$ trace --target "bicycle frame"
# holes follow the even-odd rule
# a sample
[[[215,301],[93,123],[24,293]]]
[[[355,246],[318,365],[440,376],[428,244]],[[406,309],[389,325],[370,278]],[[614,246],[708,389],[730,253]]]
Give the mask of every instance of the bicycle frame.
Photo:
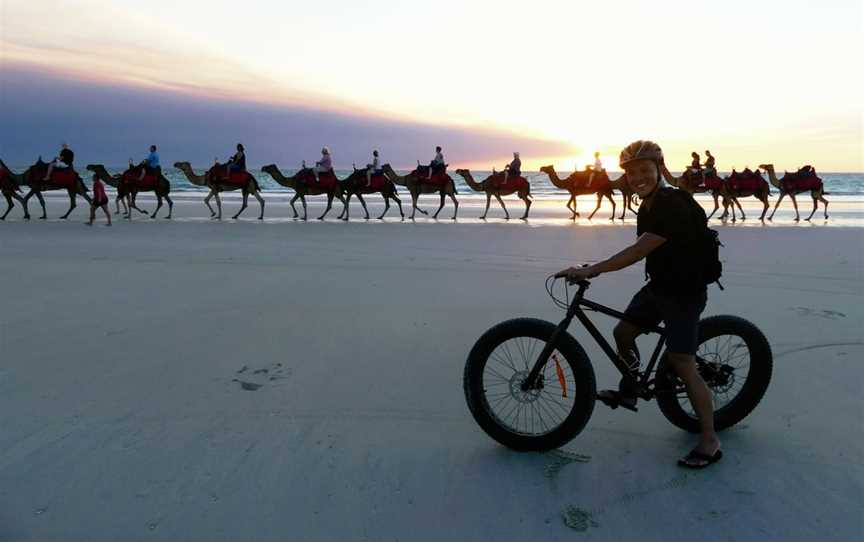
[[[635,321],[623,313],[584,298],[584,294],[591,283],[587,281],[579,281],[578,290],[569,305],[564,319],[559,323],[548,342],[540,353],[533,367],[522,385],[523,391],[540,388],[539,376],[544,367],[555,348],[559,338],[568,328],[574,317],[581,323],[625,379],[638,386],[638,390],[643,397],[650,398],[652,394],[649,387],[651,383],[650,378],[665,343],[665,331],[663,327],[657,326],[647,327]],[[637,325],[647,332],[656,333],[660,336],[645,371],[633,374],[626,363],[587,316],[581,307],[621,320]]]

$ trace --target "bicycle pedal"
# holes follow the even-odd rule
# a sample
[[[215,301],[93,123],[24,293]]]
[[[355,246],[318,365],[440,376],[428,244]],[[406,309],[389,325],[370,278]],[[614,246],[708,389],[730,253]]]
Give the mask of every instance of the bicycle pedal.
[[[597,399],[613,410],[618,408],[619,406],[626,409],[634,412],[638,412],[638,408],[634,405],[632,405],[628,402],[621,401],[621,396],[619,392],[611,390],[605,390],[597,393]]]

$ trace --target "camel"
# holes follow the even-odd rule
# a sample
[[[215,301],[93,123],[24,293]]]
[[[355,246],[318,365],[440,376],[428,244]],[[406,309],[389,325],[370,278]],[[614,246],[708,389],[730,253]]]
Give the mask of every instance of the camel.
[[[519,219],[527,220],[531,204],[530,183],[523,177],[509,178],[505,186],[503,173],[494,173],[479,183],[475,181],[469,170],[465,169],[458,169],[454,172],[463,178],[472,190],[486,193],[486,206],[483,215],[479,218],[484,221],[489,210],[491,198],[495,197],[504,211],[506,221],[511,218],[501,197],[515,193],[525,202],[525,214]]]
[[[824,219],[828,219],[827,207],[828,202],[823,196],[829,193],[824,191],[824,185],[821,179],[817,177],[819,185],[815,188],[797,187],[795,181],[798,175],[785,172],[783,179],[777,179],[773,164],[762,164],[758,167],[766,171],[772,185],[778,188],[780,195],[768,220],[771,221],[782,199],[787,195],[791,198],[796,213],[795,222],[799,221],[800,217],[795,196],[805,192],[810,192],[813,203],[813,209],[810,214],[805,220],[810,221],[818,208],[818,201],[822,202],[824,206]]]
[[[197,186],[207,186],[210,191],[203,201],[211,213],[211,219],[222,220],[222,206],[220,193],[226,191],[241,190],[243,198],[242,207],[231,219],[237,219],[248,206],[248,194],[252,195],[258,200],[261,210],[258,219],[263,221],[265,201],[260,194],[260,188],[255,177],[247,172],[247,176],[242,184],[236,184],[227,179],[218,172],[225,171],[225,166],[220,164],[215,165],[203,175],[197,175],[188,162],[176,162],[173,166],[185,174],[190,183]],[[209,200],[215,197],[217,205],[218,213],[214,211],[210,205]]]
[[[77,205],[77,196],[82,196],[90,205],[91,199],[88,194],[88,189],[79,175],[71,168],[59,170],[54,170],[49,181],[43,181],[44,177],[50,165],[39,158],[36,163],[24,172],[25,183],[31,188],[23,199],[25,210],[25,215],[30,215],[27,208],[29,199],[35,194],[42,208],[42,220],[47,218],[46,208],[42,192],[50,190],[66,190],[70,200],[70,206],[66,213],[59,218],[66,220]]]
[[[575,220],[579,215],[576,205],[576,197],[580,195],[597,194],[597,203],[595,208],[588,217],[590,221],[599,209],[603,196],[609,200],[613,208],[610,220],[615,220],[616,204],[613,198],[613,190],[620,190],[623,196],[621,221],[624,219],[627,209],[636,214],[632,207],[633,193],[623,176],[615,181],[610,180],[605,171],[595,174],[591,187],[586,186],[591,171],[575,171],[570,176],[563,180],[559,178],[553,166],[549,165],[540,168],[541,172],[546,173],[555,187],[569,192],[570,198],[567,203],[567,208],[572,214],[571,219]]]
[[[24,219],[29,220],[30,216],[27,209],[25,200],[19,194],[21,191],[20,186],[25,183],[25,179],[26,173],[17,174],[11,171],[1,159],[0,162],[0,191],[7,201],[8,207],[5,213],[0,217],[0,221],[4,220],[14,206],[12,199],[18,200],[25,212]]]
[[[385,173],[392,182],[397,185],[404,186],[409,190],[412,200],[412,212],[409,219],[414,220],[415,212],[418,211],[424,215],[429,215],[426,211],[417,207],[418,199],[421,194],[431,194],[438,193],[440,196],[440,204],[438,210],[434,213],[433,218],[437,219],[438,215],[443,208],[446,196],[450,197],[454,205],[454,214],[451,220],[456,220],[458,212],[459,204],[455,196],[457,193],[454,181],[448,174],[442,173],[447,178],[443,184],[435,184],[429,183],[424,175],[418,172],[419,167],[407,175],[403,176],[398,175],[388,163],[383,169]]]
[[[316,183],[311,169],[304,167],[294,175],[289,177],[285,176],[275,164],[263,166],[262,171],[267,172],[278,184],[295,190],[295,196],[289,201],[294,214],[295,220],[299,216],[295,207],[296,200],[300,198],[303,208],[303,215],[302,220],[307,220],[307,208],[306,195],[327,195],[327,206],[324,212],[317,218],[322,221],[331,209],[334,197],[339,200],[345,205],[342,185],[337,178],[335,183]]]
[[[377,219],[381,221],[389,210],[391,197],[397,203],[401,217],[404,221],[404,213],[401,205],[401,201],[398,197],[396,187],[392,180],[385,173],[379,176],[373,175],[371,179],[371,186],[367,187],[366,168],[358,170],[355,165],[354,171],[349,177],[340,182],[346,194],[343,212],[339,217],[346,221],[349,219],[350,200],[352,196],[356,194],[362,205],[365,215],[365,219],[369,220],[370,216],[363,195],[367,194],[380,193],[384,199],[385,209]],[[389,163],[384,165],[389,168]]]
[[[111,175],[102,164],[88,164],[85,169],[92,172],[106,184],[117,189],[117,194],[115,198],[116,209],[115,214],[119,214],[121,200],[125,210],[124,214],[125,218],[131,219],[131,210],[134,209],[143,214],[148,215],[153,219],[157,219],[157,215],[163,204],[163,198],[168,202],[169,210],[166,219],[171,219],[173,211],[173,202],[170,197],[170,183],[167,178],[160,174],[158,181],[152,188],[148,187],[139,188],[140,165],[129,168],[123,174]],[[136,197],[139,192],[147,192],[153,190],[157,199],[157,206],[152,214],[137,207],[136,202]]]
[[[701,175],[691,175],[687,170],[679,177],[674,177],[664,164],[661,168],[661,173],[665,180],[672,186],[689,192],[691,195],[697,193],[710,193],[713,199],[714,207],[712,211],[707,218],[710,219],[716,213],[719,208],[719,198],[723,196],[724,180],[716,174],[712,177],[707,177],[706,182],[702,183]],[[728,204],[724,197],[724,215]]]
[[[722,198],[724,211],[717,219],[724,220],[728,218],[730,205],[732,210],[732,222],[737,221],[735,206],[741,211],[741,220],[745,220],[746,216],[738,200],[740,198],[754,196],[763,203],[763,211],[759,219],[763,222],[769,205],[768,200],[770,193],[770,188],[767,182],[763,181],[754,187],[745,188],[739,187],[730,181],[730,177],[725,178],[717,177],[720,181],[719,187],[715,185],[697,184],[702,178],[696,179],[686,171],[679,177],[674,177],[664,164],[661,168],[661,173],[666,181],[674,187],[693,193],[711,192],[714,202],[714,208],[707,218],[710,219],[718,209],[718,198]]]

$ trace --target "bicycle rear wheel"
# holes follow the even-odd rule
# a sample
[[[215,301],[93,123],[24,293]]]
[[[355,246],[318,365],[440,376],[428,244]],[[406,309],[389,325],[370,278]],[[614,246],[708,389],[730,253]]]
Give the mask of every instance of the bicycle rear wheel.
[[[500,444],[519,451],[547,451],[563,445],[582,431],[593,413],[596,391],[594,371],[581,345],[567,332],[561,334],[553,351],[540,374],[540,388],[522,391],[521,386],[557,326],[552,323],[536,319],[520,318],[500,323],[483,334],[471,350],[464,370],[463,385],[467,403],[472,415],[483,430]]]
[[[752,412],[766,393],[772,374],[773,358],[770,346],[764,334],[751,322],[735,316],[722,315],[705,318],[699,322],[699,347],[696,355],[700,374],[712,392],[714,403],[714,427],[719,431],[737,424]],[[689,432],[696,433],[700,430],[698,419],[690,402],[683,383],[663,357],[657,372],[657,402],[662,413],[672,424]]]

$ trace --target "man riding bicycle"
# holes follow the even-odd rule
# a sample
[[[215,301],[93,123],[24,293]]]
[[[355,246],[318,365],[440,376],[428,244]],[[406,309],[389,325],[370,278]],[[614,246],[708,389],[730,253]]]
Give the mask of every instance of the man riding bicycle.
[[[685,385],[688,397],[699,420],[701,436],[698,444],[688,455],[678,461],[679,465],[690,468],[705,468],[722,458],[721,444],[714,430],[713,405],[711,392],[697,370],[698,322],[707,302],[707,288],[699,273],[693,271],[695,247],[692,232],[705,227],[707,221],[704,211],[694,202],[682,199],[693,197],[687,193],[662,186],[660,168],[665,167],[661,147],[650,141],[635,141],[620,153],[620,166],[624,169],[627,183],[642,201],[637,218],[637,239],[635,243],[607,259],[586,267],[569,267],[555,275],[575,282],[625,268],[646,258],[646,274],[651,280],[633,298],[624,313],[648,327],[656,326],[662,321],[665,326],[668,359]],[[619,354],[635,373],[639,368],[639,354],[635,342],[636,337],[644,332],[642,327],[623,320],[614,328],[614,337]],[[601,399],[613,400],[622,406],[635,410],[637,401],[636,392],[626,379],[622,379],[619,391],[607,390],[597,393]]]

